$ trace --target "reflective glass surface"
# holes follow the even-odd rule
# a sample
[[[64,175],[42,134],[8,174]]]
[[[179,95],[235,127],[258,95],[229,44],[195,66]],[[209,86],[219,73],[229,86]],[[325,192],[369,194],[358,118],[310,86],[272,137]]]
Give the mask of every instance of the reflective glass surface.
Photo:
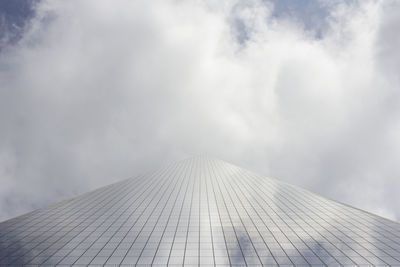
[[[271,178],[264,177],[225,162],[205,157],[195,157],[168,166],[82,195],[4,222],[0,223],[0,265],[14,266],[134,266],[302,266],[400,266],[400,224],[322,197],[302,189]]]

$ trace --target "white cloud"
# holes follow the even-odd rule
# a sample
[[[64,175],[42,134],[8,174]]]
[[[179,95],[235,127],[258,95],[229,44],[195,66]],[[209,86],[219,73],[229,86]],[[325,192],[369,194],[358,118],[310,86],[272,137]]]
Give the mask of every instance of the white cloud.
[[[323,36],[316,37],[295,20],[273,15],[273,4],[254,0],[245,2],[223,1],[187,2],[175,1],[127,1],[43,2],[38,6],[37,15],[18,44],[3,50],[0,59],[0,172],[2,185],[0,193],[0,214],[3,219],[78,193],[128,177],[150,168],[191,155],[206,153],[313,190],[321,194],[398,220],[400,216],[400,199],[395,192],[400,186],[396,178],[400,172],[395,160],[400,156],[398,136],[398,101],[397,46],[387,40],[398,40],[400,35],[396,27],[400,8],[394,1],[366,1],[330,5]]]

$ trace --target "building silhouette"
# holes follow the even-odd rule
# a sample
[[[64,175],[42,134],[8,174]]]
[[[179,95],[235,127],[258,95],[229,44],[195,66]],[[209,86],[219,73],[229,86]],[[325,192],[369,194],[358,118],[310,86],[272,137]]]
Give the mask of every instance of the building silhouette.
[[[343,204],[325,198],[300,188],[252,172],[222,161],[205,157],[194,157],[130,179],[125,180],[0,223],[0,266],[166,266],[353,266],[400,266],[400,224]]]

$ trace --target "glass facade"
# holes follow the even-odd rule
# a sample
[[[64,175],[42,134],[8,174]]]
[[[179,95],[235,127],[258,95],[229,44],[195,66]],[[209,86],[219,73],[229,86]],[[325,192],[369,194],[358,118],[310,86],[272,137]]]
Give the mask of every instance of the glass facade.
[[[270,178],[264,177],[225,162],[205,157],[194,157],[137,177],[122,181],[4,222],[0,223],[0,266],[9,266],[104,266],[274,266],[400,266],[400,224],[322,197],[297,187]]]

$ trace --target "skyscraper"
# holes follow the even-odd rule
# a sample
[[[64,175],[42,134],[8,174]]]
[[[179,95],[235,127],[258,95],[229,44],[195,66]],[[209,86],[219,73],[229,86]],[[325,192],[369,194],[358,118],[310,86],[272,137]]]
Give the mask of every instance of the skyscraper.
[[[0,265],[52,266],[56,265],[65,266],[75,265],[106,266],[168,266],[293,266],[340,266],[349,265],[400,266],[400,224],[331,200],[274,179],[265,177],[222,161],[203,157],[195,157],[96,190],[1,223],[0,228]]]

